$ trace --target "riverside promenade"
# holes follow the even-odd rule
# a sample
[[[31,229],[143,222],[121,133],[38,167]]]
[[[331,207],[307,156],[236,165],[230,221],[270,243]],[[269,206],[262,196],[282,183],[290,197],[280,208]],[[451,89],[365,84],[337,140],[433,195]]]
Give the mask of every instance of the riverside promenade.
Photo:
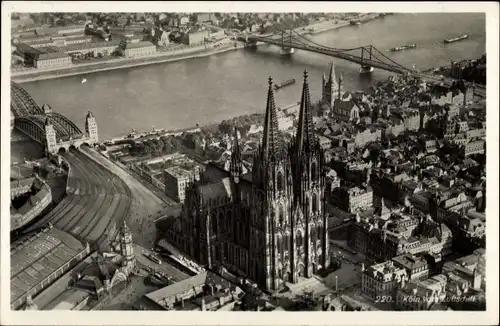
[[[212,45],[178,49],[158,52],[154,55],[146,57],[133,59],[125,58],[119,58],[111,60],[102,61],[87,63],[74,64],[70,67],[61,69],[59,68],[39,70],[35,69],[13,72],[11,74],[11,79],[15,82],[19,83],[58,78],[63,77],[86,74],[103,71],[147,65],[158,63],[170,62],[208,56],[211,55],[244,48],[244,43],[232,41],[228,42],[222,42],[221,46],[216,48]]]
[[[227,38],[216,43],[220,45],[216,48],[213,44],[207,44],[203,46],[189,47],[178,47],[167,50],[160,50],[155,54],[151,56],[133,59],[125,58],[119,58],[86,63],[78,63],[66,68],[41,69],[29,69],[18,71],[11,71],[11,79],[18,83],[37,81],[71,76],[88,74],[96,72],[112,70],[161,63],[178,61],[208,56],[226,52],[245,48],[245,44],[241,42],[231,40]],[[321,33],[349,26],[351,26],[349,20],[326,20],[295,29],[299,33],[303,35],[309,35]],[[369,21],[379,17],[379,13],[368,13],[359,15],[356,19],[361,22]]]

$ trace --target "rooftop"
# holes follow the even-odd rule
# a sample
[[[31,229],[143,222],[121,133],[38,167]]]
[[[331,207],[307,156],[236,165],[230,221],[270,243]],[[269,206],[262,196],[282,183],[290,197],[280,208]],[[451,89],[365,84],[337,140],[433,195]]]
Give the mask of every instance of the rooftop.
[[[24,43],[17,43],[15,45],[19,51],[23,52],[24,53],[29,53],[37,55],[43,52],[30,46]]]
[[[205,184],[199,186],[199,190],[202,198],[204,202],[211,200],[216,200],[220,198],[226,198],[231,197],[232,193],[231,188],[231,184],[230,179],[226,177],[218,181],[213,182]]]
[[[111,40],[113,41],[105,42],[92,42],[86,43],[72,44],[68,44],[65,49],[66,52],[73,51],[77,51],[92,48],[116,47],[117,47],[121,41],[117,40]]]
[[[146,47],[155,47],[155,45],[148,41],[139,41],[141,42],[131,43],[127,43],[126,48],[127,49],[143,48]]]
[[[37,61],[44,60],[49,60],[61,58],[67,58],[69,57],[68,54],[67,54],[63,52],[51,52],[53,53],[48,53],[40,54],[37,59]]]
[[[369,275],[374,278],[387,282],[394,280],[396,278],[406,275],[406,271],[402,268],[394,265],[393,261],[385,261],[385,262],[378,264],[370,266],[365,272],[365,274]]]
[[[404,255],[398,256],[393,258],[392,261],[406,269],[410,269],[410,270],[422,267],[427,265],[426,261],[419,257],[417,257],[413,255],[407,254],[408,255]]]
[[[185,169],[179,166],[175,166],[165,169],[165,172],[173,176],[178,179],[179,178],[186,177],[184,178],[190,177],[193,175],[194,171],[190,169]]]
[[[53,228],[38,233],[11,245],[11,301],[12,303],[57,269],[72,259],[78,253],[85,248],[80,242],[64,231]]]
[[[170,285],[156,291],[146,294],[146,297],[152,301],[155,302],[161,306],[163,306],[164,299],[172,298],[189,290],[207,284],[221,285],[227,288],[232,284],[218,275],[210,271],[206,271],[192,277]]]

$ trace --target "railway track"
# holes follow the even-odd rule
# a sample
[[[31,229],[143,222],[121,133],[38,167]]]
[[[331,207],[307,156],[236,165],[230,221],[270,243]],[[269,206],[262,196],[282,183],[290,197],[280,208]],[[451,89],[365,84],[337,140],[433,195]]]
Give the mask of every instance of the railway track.
[[[78,150],[71,150],[63,155],[72,169],[68,178],[68,187],[67,196],[50,212],[38,222],[24,232],[30,232],[37,228],[50,222],[55,226],[71,234],[83,242],[88,242],[98,247],[105,245],[109,234],[109,230],[113,227],[113,223],[121,223],[130,210],[131,200],[130,189],[120,178]]]

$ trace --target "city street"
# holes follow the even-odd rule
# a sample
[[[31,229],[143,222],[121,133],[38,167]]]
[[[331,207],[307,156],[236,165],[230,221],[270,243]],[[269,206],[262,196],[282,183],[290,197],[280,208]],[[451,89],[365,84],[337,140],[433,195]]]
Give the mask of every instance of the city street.
[[[152,292],[160,288],[156,286],[144,284],[145,277],[139,276],[132,277],[129,285],[116,296],[111,299],[112,300],[100,309],[109,311],[124,310],[133,310],[133,306],[140,298],[148,293]]]
[[[141,269],[140,276],[135,276],[131,277],[129,285],[100,310],[133,310],[133,306],[140,298],[148,293],[155,291],[161,288],[160,286],[152,285],[147,285],[144,283],[147,272],[145,268],[149,267],[156,271],[164,273],[172,277],[173,281],[176,282],[189,278],[189,276],[162,259],[162,264],[157,264],[144,255],[146,253],[152,253],[152,251],[134,243],[134,251],[137,262],[137,267]],[[157,257],[161,259],[158,255]]]
[[[161,264],[157,264],[143,254],[148,253],[153,253],[152,251],[139,245],[135,244],[134,247],[134,252],[138,263],[144,267],[149,266],[155,270],[165,273],[173,278],[174,282],[178,282],[185,279],[189,278],[190,276],[183,272],[178,269],[159,257],[159,255],[155,255],[163,262]]]

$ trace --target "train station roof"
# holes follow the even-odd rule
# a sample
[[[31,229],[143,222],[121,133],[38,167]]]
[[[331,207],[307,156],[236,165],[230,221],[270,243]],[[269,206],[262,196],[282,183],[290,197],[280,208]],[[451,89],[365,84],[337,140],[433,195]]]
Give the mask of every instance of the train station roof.
[[[83,244],[67,233],[61,230],[54,228],[46,228],[44,230],[14,242],[11,246],[11,303],[21,297],[52,273],[69,261],[76,255],[84,249]]]

